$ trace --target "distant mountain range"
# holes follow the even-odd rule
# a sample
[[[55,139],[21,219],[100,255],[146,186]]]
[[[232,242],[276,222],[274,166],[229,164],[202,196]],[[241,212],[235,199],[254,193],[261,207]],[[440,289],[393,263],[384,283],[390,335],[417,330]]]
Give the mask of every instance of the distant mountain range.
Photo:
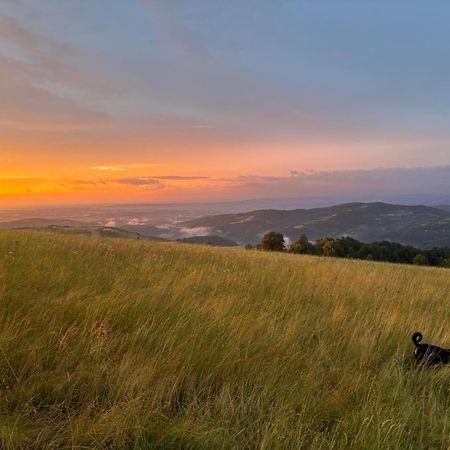
[[[197,229],[242,243],[256,244],[266,232],[271,230],[281,232],[293,241],[304,232],[311,241],[324,237],[334,237],[349,236],[364,242],[387,240],[424,248],[436,246],[450,246],[450,208],[445,207],[439,208],[424,206],[413,206],[395,205],[378,202],[374,203],[351,203],[329,207],[310,209],[278,210],[271,209],[251,211],[247,213],[214,215],[187,221],[180,224],[186,230]]]
[[[123,223],[116,226],[110,226],[97,223],[55,218],[48,219],[38,218],[0,222],[0,229],[23,229],[42,230],[70,234],[79,234],[122,237],[122,238],[160,240],[176,240],[191,243],[208,243],[219,246],[231,246],[239,244],[256,244],[267,231],[281,232],[291,240],[296,240],[303,232],[312,241],[325,237],[334,237],[349,236],[364,242],[387,240],[426,249],[436,246],[450,246],[450,206],[443,205],[438,207],[397,205],[378,202],[373,203],[350,203],[328,207],[309,209],[263,209],[242,213],[213,215],[165,225]]]

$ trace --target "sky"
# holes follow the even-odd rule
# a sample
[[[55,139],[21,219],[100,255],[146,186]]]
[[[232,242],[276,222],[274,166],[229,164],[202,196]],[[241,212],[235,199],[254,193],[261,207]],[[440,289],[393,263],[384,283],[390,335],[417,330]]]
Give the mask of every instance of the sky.
[[[93,0],[0,0],[0,207],[37,204],[212,201],[270,197],[349,195],[377,199],[392,193],[419,194],[450,193],[450,4],[446,1],[388,0]]]

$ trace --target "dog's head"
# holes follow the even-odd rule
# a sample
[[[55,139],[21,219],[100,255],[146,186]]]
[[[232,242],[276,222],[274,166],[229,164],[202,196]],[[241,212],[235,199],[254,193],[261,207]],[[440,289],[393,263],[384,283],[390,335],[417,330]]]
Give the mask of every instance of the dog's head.
[[[421,332],[414,332],[411,338],[415,346],[414,355],[417,360],[420,361],[424,360],[426,358],[429,347],[427,344],[420,344],[421,340],[422,342],[423,336]]]
[[[422,341],[423,337],[422,333],[420,332],[414,332],[411,338],[416,347],[417,347],[421,344],[418,344]]]

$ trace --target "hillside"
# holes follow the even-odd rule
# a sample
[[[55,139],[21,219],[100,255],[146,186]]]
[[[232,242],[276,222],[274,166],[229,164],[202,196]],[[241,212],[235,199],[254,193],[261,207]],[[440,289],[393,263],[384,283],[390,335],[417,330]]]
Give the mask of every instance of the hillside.
[[[93,236],[160,241],[176,241],[194,244],[202,244],[207,243],[214,246],[225,247],[237,246],[237,242],[218,236],[211,235],[205,236],[190,236],[177,239],[177,237],[183,235],[174,229],[170,232],[166,229],[161,228],[148,224],[135,225],[125,224],[118,226],[107,226],[66,219],[58,219],[32,218],[10,221],[0,222],[0,230],[40,231],[60,234]],[[172,236],[172,239],[168,239],[163,236]]]
[[[287,210],[263,210],[253,211],[243,214],[224,214],[196,219],[182,223],[183,227],[202,228],[210,232],[236,241],[240,243],[257,243],[263,234],[272,230],[281,232],[293,240],[297,239],[300,234],[305,233],[309,239],[314,240],[324,237],[332,237],[349,236],[364,242],[387,240],[404,244],[425,248],[436,246],[450,246],[450,212],[435,208],[424,206],[412,206],[394,205],[383,203],[351,203],[323,208]]]
[[[78,224],[74,225],[52,225],[50,220],[42,220],[42,224],[36,224],[27,226],[17,226],[8,227],[5,223],[0,229],[8,230],[37,231],[69,235],[92,236],[106,237],[130,239],[143,239],[164,241],[164,239],[153,237],[152,238],[130,231],[125,230],[121,228],[103,226],[93,225],[82,225]]]
[[[185,238],[179,239],[178,242],[194,244],[206,244],[221,247],[234,247],[239,245],[236,242],[219,236],[209,235],[203,236],[193,236]]]
[[[74,448],[143,448],[166,449],[236,448],[257,449],[292,448],[330,449],[359,448],[407,449],[449,448],[450,368],[418,370],[412,362],[411,331],[422,330],[426,341],[450,346],[449,270],[261,252],[166,243],[20,232],[0,232],[0,447],[7,449]]]
[[[22,219],[0,222],[0,229],[4,230],[23,229],[36,229],[50,227],[54,226],[63,227],[69,227],[73,228],[78,227],[95,226],[95,224],[88,222],[79,221],[68,219],[58,219],[36,218],[25,218],[27,219]]]
[[[164,240],[157,235],[162,231],[156,227],[149,225],[142,226],[126,225],[116,227],[100,225],[95,223],[79,221],[69,219],[53,218],[49,219],[43,218],[31,218],[0,222],[0,230],[22,230],[41,231],[56,232],[64,234],[87,235],[92,236],[115,237],[138,239]]]

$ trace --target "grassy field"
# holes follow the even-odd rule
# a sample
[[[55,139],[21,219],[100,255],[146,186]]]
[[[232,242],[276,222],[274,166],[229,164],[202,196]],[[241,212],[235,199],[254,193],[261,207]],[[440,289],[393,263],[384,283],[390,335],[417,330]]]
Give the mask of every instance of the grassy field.
[[[189,448],[296,449],[447,449],[450,445],[450,368],[417,369],[412,361],[411,332],[421,330],[426,340],[450,347],[450,270],[290,255],[177,244],[11,232],[0,234],[0,445],[2,449],[79,448],[172,449]]]

